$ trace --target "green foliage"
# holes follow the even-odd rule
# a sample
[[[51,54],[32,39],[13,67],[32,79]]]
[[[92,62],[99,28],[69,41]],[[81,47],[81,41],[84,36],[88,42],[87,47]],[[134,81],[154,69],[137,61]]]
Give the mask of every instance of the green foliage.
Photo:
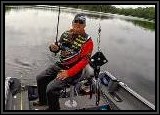
[[[136,17],[144,18],[147,19],[151,20],[155,20],[155,8],[153,7],[149,7],[143,8],[139,7],[135,9],[129,8],[116,8],[115,6],[109,5],[64,5],[62,6],[69,7],[78,8],[86,10],[95,11],[103,12],[108,13],[118,14],[123,15],[129,16],[130,15]]]
[[[143,8],[139,7],[135,9],[129,8],[125,9],[123,8],[118,10],[117,14],[118,12],[118,14],[131,15],[131,16],[143,18],[151,20],[155,20],[155,8],[153,7],[149,7]]]
[[[149,20],[153,20],[154,22],[155,18],[155,8],[153,7],[149,7],[143,8],[139,7],[135,9],[129,8],[116,8],[115,6],[109,5],[61,5],[59,6],[68,7],[77,8],[86,10],[95,11],[109,13],[124,15],[128,16],[130,15],[136,17],[144,18]],[[5,11],[9,11],[11,8],[7,6],[5,6]]]
[[[8,11],[12,10],[11,9],[10,7],[6,6],[5,7],[5,12]]]

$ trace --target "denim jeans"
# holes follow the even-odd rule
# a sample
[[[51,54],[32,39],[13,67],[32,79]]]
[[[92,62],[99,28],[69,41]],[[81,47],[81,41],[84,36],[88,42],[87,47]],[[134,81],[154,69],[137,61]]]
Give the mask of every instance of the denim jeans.
[[[60,65],[56,63],[53,65],[52,65],[49,67],[36,77],[37,81],[38,92],[39,98],[39,102],[42,104],[48,104],[50,110],[58,110],[60,109],[59,98],[60,92],[69,82],[69,84],[76,80],[78,80],[81,76],[82,71],[81,71],[77,74],[74,76],[67,78],[63,80],[55,79],[57,75],[60,70],[64,69],[63,66]]]

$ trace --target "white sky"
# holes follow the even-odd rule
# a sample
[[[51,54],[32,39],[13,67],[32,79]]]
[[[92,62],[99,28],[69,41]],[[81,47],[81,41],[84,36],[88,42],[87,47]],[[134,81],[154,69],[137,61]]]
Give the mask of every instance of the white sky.
[[[119,8],[133,8],[144,7],[142,8],[147,7],[155,7],[155,5],[111,5],[116,7]]]

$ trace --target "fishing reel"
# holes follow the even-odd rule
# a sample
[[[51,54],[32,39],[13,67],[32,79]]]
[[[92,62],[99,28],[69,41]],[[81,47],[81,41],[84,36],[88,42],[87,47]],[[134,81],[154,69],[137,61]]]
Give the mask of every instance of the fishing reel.
[[[60,50],[60,48],[57,49],[56,51],[53,51],[52,47],[53,48],[52,44],[53,45],[52,43],[49,47],[49,50],[54,53],[55,53],[55,57],[56,55]],[[58,42],[55,42],[55,46],[56,45],[59,47],[58,44]]]

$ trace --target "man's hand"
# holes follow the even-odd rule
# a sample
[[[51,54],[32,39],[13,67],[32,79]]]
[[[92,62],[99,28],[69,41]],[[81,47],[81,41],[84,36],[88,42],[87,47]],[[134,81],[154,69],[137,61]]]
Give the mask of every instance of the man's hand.
[[[69,77],[67,71],[65,70],[61,70],[58,74],[56,78],[57,79],[63,80]]]
[[[50,45],[49,48],[51,52],[57,52],[59,49],[58,45],[57,45],[53,43],[53,44]]]

